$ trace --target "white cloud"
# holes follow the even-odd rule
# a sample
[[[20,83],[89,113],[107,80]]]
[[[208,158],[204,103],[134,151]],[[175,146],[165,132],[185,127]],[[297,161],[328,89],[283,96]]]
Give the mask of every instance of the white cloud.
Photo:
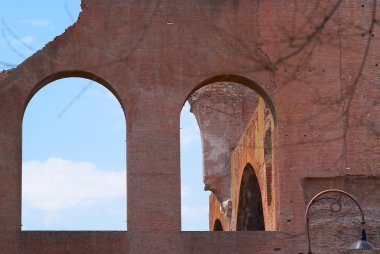
[[[51,20],[41,19],[24,19],[19,21],[20,24],[28,25],[42,27],[46,27],[52,24],[53,22]]]
[[[125,196],[126,194],[126,178],[125,171],[103,171],[96,168],[96,165],[90,162],[74,162],[58,158],[51,158],[46,161],[42,162],[35,160],[23,163],[23,190],[22,188],[23,201],[35,208],[44,210],[50,212],[75,207],[94,205],[99,202]]]

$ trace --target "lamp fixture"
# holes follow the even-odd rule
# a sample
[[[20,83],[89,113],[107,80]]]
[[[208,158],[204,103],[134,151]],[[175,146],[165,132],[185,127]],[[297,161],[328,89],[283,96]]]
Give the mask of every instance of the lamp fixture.
[[[305,214],[305,220],[307,235],[308,250],[307,254],[312,254],[310,240],[310,229],[309,225],[310,219],[310,208],[317,202],[323,200],[331,200],[332,202],[329,208],[331,213],[336,213],[340,211],[342,207],[341,202],[341,197],[346,196],[350,198],[358,207],[361,215],[361,223],[362,227],[360,231],[359,240],[351,245],[347,252],[349,254],[379,254],[379,251],[375,249],[371,243],[367,241],[365,229],[365,225],[364,214],[362,209],[357,200],[352,195],[347,192],[341,190],[335,189],[329,189],[319,193],[312,198],[307,207]],[[323,198],[323,194],[324,195],[330,193],[335,193],[340,194],[338,198]]]

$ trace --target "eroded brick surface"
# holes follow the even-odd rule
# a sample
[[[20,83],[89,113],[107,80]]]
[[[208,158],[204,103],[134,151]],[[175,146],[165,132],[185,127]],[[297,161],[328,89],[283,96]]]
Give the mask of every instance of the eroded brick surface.
[[[230,200],[230,184],[231,180],[230,175],[230,157],[255,109],[258,102],[258,96],[253,90],[242,85],[231,83],[217,83],[203,87],[191,95],[189,99],[191,107],[191,111],[195,116],[201,131],[202,141],[203,163],[203,174],[205,189],[213,192],[221,203]]]

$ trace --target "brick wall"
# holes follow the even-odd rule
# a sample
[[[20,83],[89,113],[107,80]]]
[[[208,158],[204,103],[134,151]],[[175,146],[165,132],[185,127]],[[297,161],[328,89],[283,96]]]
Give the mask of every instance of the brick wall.
[[[79,21],[16,68],[0,76],[0,253],[253,253],[306,253],[304,225],[305,196],[319,190],[319,184],[310,181],[311,190],[302,184],[306,178],[320,179],[353,176],[372,176],[375,181],[368,186],[376,186],[379,175],[379,134],[380,118],[379,93],[379,26],[375,26],[371,34],[362,32],[372,21],[373,0],[342,1],[331,20],[325,17],[333,7],[335,1],[257,1],[245,0],[209,1],[199,0],[191,1],[83,0]],[[93,79],[110,89],[119,99],[128,120],[127,137],[128,232],[21,232],[21,133],[23,113],[30,98],[43,86],[56,79],[73,76]],[[216,82],[234,82],[250,87],[263,98],[273,112],[272,185],[272,208],[263,213],[276,218],[265,224],[277,232],[180,232],[180,159],[179,122],[182,106],[192,93],[201,87]],[[267,175],[261,168],[264,157],[262,150],[256,149],[259,162],[252,162],[262,191],[266,189],[263,179]],[[378,195],[375,189],[356,190],[359,197],[368,197],[370,206],[378,209]],[[316,242],[325,243],[329,238],[316,226]],[[331,254],[337,248],[321,244],[317,249]],[[317,35],[298,52],[294,51],[310,35]],[[345,247],[351,243],[345,238],[337,238]],[[378,220],[376,212],[369,223],[376,225]],[[321,32],[312,33],[320,24],[324,24]],[[262,108],[257,115],[261,120],[264,113]],[[257,130],[261,137],[264,133],[264,127]],[[267,204],[265,192],[262,200]],[[240,181],[237,174],[234,181]],[[359,70],[362,75],[357,79]]]

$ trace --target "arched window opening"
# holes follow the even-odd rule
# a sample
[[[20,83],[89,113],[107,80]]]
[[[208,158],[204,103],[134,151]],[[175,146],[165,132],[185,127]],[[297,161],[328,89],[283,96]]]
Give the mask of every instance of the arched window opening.
[[[223,231],[223,227],[220,220],[218,219],[216,219],[214,224],[213,231]]]
[[[182,230],[213,230],[214,222],[219,218],[225,218],[227,228],[234,230],[236,221],[231,216],[236,216],[237,206],[233,201],[241,186],[230,175],[240,175],[241,165],[245,165],[248,161],[257,161],[257,166],[261,171],[264,164],[262,154],[269,151],[255,152],[264,149],[263,142],[265,126],[268,122],[264,119],[274,119],[271,108],[273,104],[267,106],[266,101],[269,97],[262,98],[263,90],[258,89],[260,94],[246,82],[242,84],[238,83],[221,81],[207,84],[192,93],[185,104],[181,117],[181,152]],[[260,225],[252,225],[248,223],[248,231],[252,227],[263,230]],[[265,187],[266,176],[265,172],[259,173],[262,178]],[[197,145],[189,150],[189,140]],[[184,119],[185,115],[191,119],[192,123]],[[252,187],[250,183],[247,178],[247,187]],[[190,198],[193,200],[191,204],[186,200]],[[249,221],[250,213],[245,214]],[[210,192],[201,194],[203,190]],[[192,125],[192,129],[186,125]],[[261,204],[261,192],[259,195]],[[261,225],[265,224],[262,219]],[[208,218],[209,223],[204,219]],[[195,158],[195,154],[200,157]],[[261,205],[261,215],[263,210]],[[248,195],[246,190],[244,194]]]
[[[242,175],[239,196],[238,210],[237,221],[237,231],[260,231],[265,230],[262,201],[261,193],[258,181],[256,175],[252,166],[248,164],[245,168]]]
[[[50,83],[33,96],[25,111],[23,122],[22,167],[22,230],[126,230],[126,125],[124,113],[118,101],[112,93],[103,86],[95,82],[81,78],[65,78]]]

